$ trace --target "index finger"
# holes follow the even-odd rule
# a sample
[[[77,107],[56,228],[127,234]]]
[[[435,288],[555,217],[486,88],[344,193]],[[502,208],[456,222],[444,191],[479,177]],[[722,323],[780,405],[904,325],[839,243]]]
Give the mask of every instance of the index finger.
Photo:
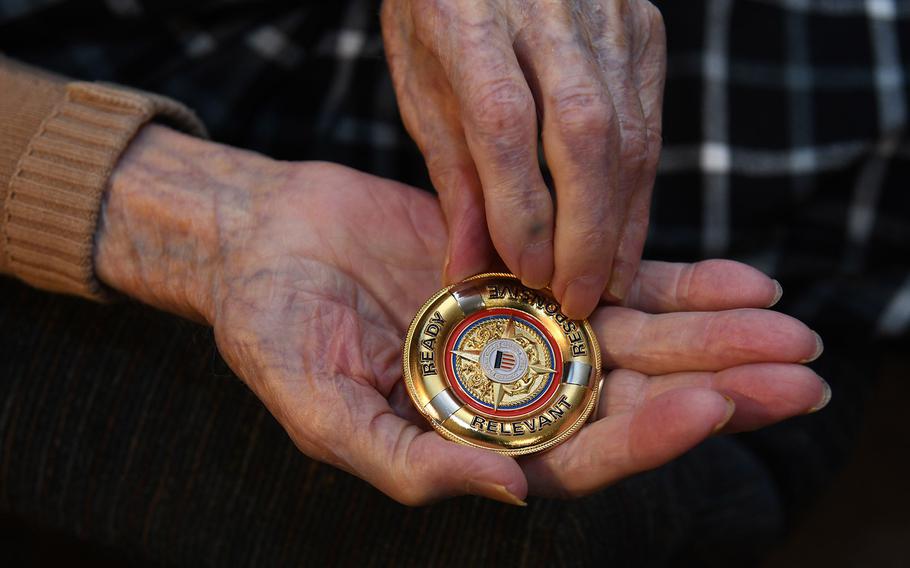
[[[438,57],[458,101],[467,143],[483,187],[487,220],[493,244],[506,265],[530,287],[541,288],[549,283],[553,272],[553,203],[543,179],[538,159],[536,106],[531,92],[515,54],[505,18],[483,2],[462,2],[456,10],[432,2],[414,2],[417,38]]]

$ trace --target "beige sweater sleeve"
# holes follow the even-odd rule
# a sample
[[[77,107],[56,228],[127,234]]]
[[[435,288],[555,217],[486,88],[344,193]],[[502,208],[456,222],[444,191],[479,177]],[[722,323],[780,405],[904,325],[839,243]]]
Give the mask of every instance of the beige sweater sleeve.
[[[150,120],[160,121],[192,134],[205,136],[204,127],[191,111],[173,100],[121,87],[95,83],[73,82],[0,57],[0,238],[0,272],[15,276],[36,287],[97,299],[103,298],[102,288],[93,275],[93,245],[101,199],[111,173],[118,159],[140,127]]]

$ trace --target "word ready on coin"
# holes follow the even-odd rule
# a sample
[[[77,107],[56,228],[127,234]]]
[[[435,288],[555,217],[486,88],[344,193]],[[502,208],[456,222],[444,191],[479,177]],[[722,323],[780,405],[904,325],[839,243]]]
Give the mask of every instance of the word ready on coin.
[[[510,455],[528,454],[546,450],[564,441],[578,430],[592,414],[598,399],[600,384],[600,352],[589,322],[569,320],[561,311],[559,305],[548,291],[528,289],[513,275],[496,273],[478,275],[439,291],[419,310],[408,331],[403,353],[403,372],[409,395],[418,409],[441,435],[453,441]]]

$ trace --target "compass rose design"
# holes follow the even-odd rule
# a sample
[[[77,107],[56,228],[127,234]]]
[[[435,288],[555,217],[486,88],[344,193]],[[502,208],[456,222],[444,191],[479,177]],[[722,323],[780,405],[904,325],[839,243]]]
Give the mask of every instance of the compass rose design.
[[[546,403],[559,381],[561,357],[551,337],[542,324],[534,318],[516,310],[503,308],[484,312],[480,317],[466,319],[452,333],[447,345],[446,367],[454,378],[453,391],[467,404],[489,415],[502,417],[523,415]]]

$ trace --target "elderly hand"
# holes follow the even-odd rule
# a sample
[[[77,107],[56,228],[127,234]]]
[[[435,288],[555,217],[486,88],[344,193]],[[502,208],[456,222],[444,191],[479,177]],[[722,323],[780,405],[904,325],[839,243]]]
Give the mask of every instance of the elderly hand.
[[[422,302],[436,290],[447,240],[445,222],[435,198],[415,189],[328,163],[279,163],[254,154],[187,137],[163,128],[147,125],[129,149],[114,172],[97,241],[97,274],[109,285],[144,302],[213,325],[218,348],[234,371],[259,396],[303,453],[357,475],[404,504],[419,504],[467,492],[516,504],[528,494],[579,495],[675,457],[720,428],[731,430],[760,427],[817,407],[826,396],[823,382],[810,370],[796,363],[817,356],[816,336],[798,321],[771,311],[753,309],[771,304],[777,292],[773,281],[745,265],[723,261],[694,264],[643,263],[622,307],[601,308],[593,318],[606,363],[616,369],[606,377],[600,419],[553,452],[520,460],[446,441],[415,416],[401,382],[401,347],[407,324]]]
[[[588,317],[603,295],[611,301],[624,298],[636,271],[647,231],[649,208],[661,143],[661,113],[666,55],[664,27],[659,11],[647,0],[385,0],[382,12],[384,43],[404,124],[422,150],[450,230],[443,277],[451,282],[488,268],[495,250],[513,273],[531,288],[550,284],[565,313],[574,318]],[[538,128],[541,132],[542,148],[555,185],[555,203],[548,190],[538,162]]]

